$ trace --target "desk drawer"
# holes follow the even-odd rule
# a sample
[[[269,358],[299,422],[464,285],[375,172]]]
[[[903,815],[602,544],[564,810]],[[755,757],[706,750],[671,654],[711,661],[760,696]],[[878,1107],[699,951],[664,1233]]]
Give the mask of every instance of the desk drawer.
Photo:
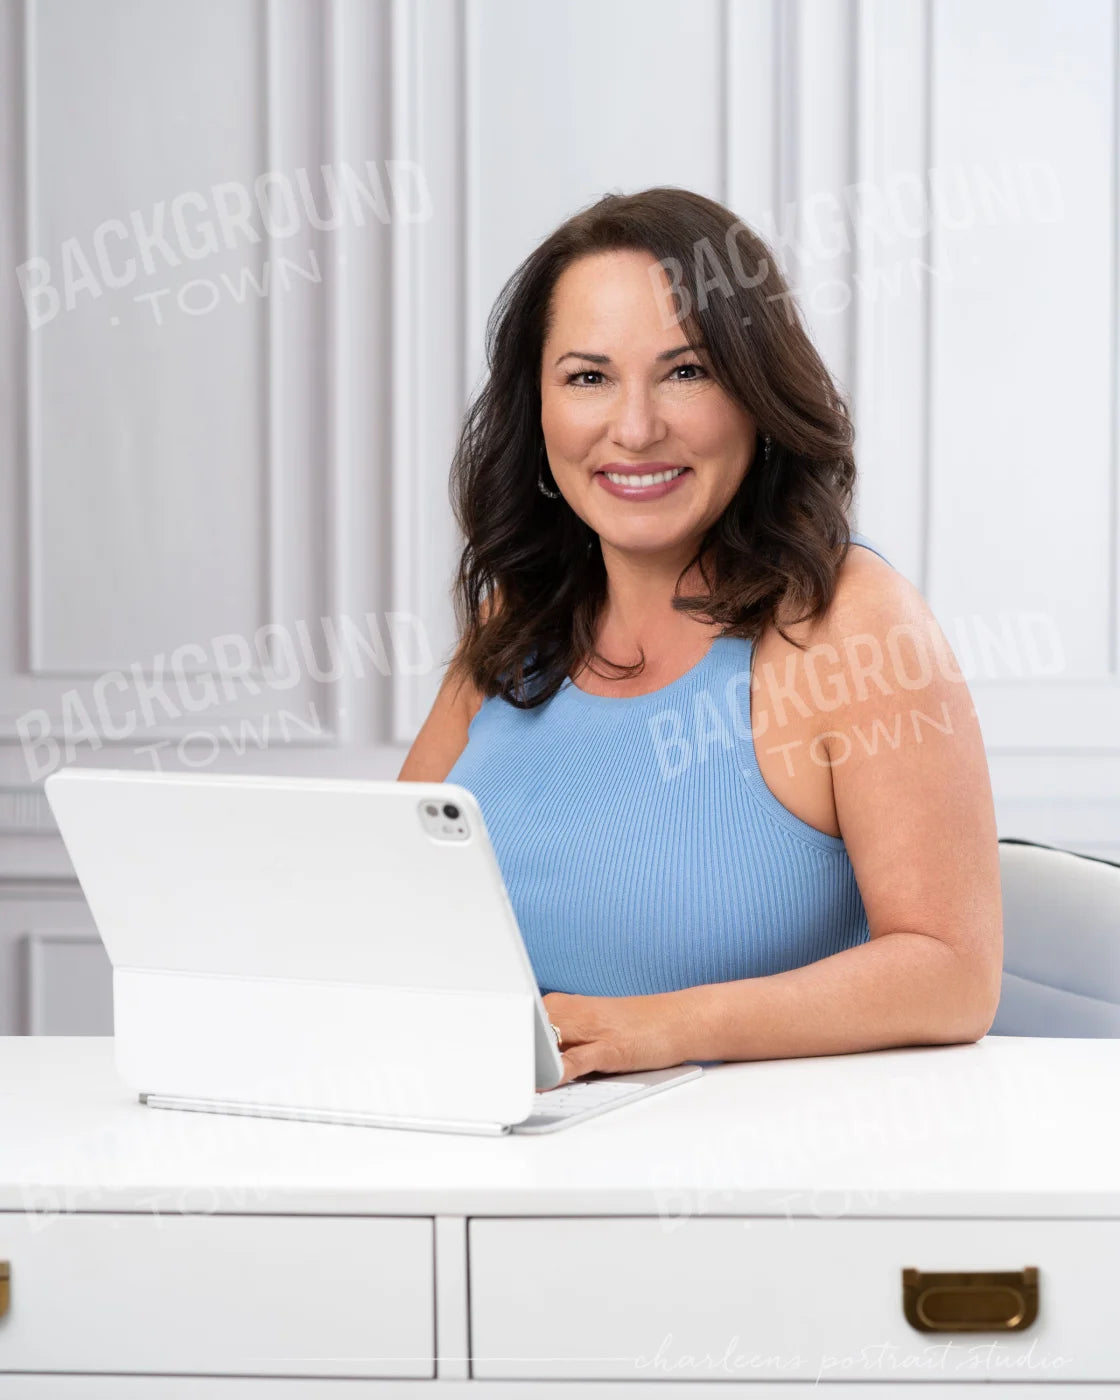
[[[1120,1382],[1119,1221],[691,1218],[682,1222],[645,1218],[473,1218],[468,1225],[473,1378],[717,1381],[772,1380],[934,1382]],[[1038,1268],[1038,1317],[1022,1331],[919,1331],[904,1316],[902,1274],[908,1268],[931,1272],[1020,1271]]]
[[[264,1215],[157,1216],[150,1214],[77,1213],[45,1219],[22,1213],[0,1213],[0,1259],[10,1263],[10,1309],[0,1320],[0,1372],[31,1371],[289,1376],[428,1377],[434,1376],[434,1324],[433,1233],[430,1219]]]

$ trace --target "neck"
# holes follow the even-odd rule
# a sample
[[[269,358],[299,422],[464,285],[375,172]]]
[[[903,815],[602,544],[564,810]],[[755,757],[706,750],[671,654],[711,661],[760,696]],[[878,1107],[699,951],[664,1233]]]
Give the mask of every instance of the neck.
[[[671,601],[676,593],[688,594],[704,592],[706,587],[698,565],[694,564],[678,585],[678,578],[697,546],[694,541],[674,552],[654,555],[620,551],[604,542],[602,550],[607,579],[607,598],[600,629],[602,636],[615,639],[616,644],[637,650],[675,630],[678,634],[693,633],[698,625],[695,619],[674,609]]]

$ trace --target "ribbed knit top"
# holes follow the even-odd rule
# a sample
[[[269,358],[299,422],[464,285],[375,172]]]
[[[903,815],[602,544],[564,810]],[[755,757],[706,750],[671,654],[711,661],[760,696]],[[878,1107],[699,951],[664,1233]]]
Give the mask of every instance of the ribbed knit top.
[[[471,790],[479,803],[542,994],[553,991],[606,996],[646,994],[776,973],[812,962],[869,939],[866,914],[843,840],[804,823],[777,800],[762,778],[751,733],[751,641],[718,636],[700,661],[671,684],[632,698],[594,696],[567,680],[547,703],[522,711],[496,695],[485,699],[469,726],[468,743],[446,778]],[[886,557],[861,534],[852,541]]]

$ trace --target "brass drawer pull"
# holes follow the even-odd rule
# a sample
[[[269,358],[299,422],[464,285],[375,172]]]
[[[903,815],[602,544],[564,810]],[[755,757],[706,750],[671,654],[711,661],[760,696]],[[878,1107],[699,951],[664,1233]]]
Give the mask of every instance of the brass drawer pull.
[[[903,1308],[907,1321],[917,1330],[927,1332],[987,1331],[1023,1331],[1035,1321],[1038,1311],[1038,1267],[1028,1267],[1020,1271],[1002,1272],[924,1272],[911,1268],[903,1268]]]
[[[10,1297],[10,1266],[8,1261],[0,1259],[0,1317],[4,1316],[8,1310]]]

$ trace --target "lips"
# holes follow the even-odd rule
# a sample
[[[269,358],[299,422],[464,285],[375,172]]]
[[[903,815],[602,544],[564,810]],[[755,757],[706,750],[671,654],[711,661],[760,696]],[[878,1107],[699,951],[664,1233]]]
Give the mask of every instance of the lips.
[[[600,489],[621,500],[641,502],[656,500],[681,488],[681,484],[690,479],[693,470],[676,464],[641,464],[610,465],[596,472],[594,478]]]

